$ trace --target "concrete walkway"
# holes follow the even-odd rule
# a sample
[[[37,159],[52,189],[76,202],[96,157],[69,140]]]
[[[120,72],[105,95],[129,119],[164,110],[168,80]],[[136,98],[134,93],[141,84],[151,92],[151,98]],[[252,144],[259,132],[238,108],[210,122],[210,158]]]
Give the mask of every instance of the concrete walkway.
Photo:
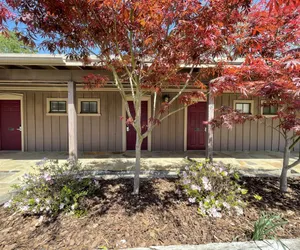
[[[281,242],[287,247],[285,248],[278,242],[271,240],[265,241],[247,242],[243,242],[221,243],[213,243],[201,245],[190,245],[168,246],[159,246],[155,247],[155,246],[147,248],[138,248],[126,249],[129,250],[300,250],[300,239],[288,239],[286,240],[281,240]]]
[[[0,204],[9,198],[10,185],[18,183],[20,178],[24,173],[32,171],[32,166],[45,157],[49,159],[57,159],[62,162],[66,160],[68,156],[66,152],[6,152],[0,151]],[[216,152],[213,158],[217,161],[222,161],[225,163],[229,163],[238,168],[242,174],[251,175],[279,175],[282,164],[282,153],[278,152],[265,151],[263,152]],[[134,168],[134,164],[135,160],[133,151],[115,152],[111,153],[101,152],[81,153],[79,159],[83,164],[91,166],[96,172],[107,171],[127,171],[131,172]],[[203,160],[205,156],[204,152],[198,152],[189,151],[187,152],[143,152],[142,157],[142,170],[147,171],[151,171],[155,170],[160,171],[175,172],[186,164],[185,156],[198,160]],[[291,175],[300,175],[300,164],[292,170]],[[292,152],[291,158],[291,162],[295,161],[298,155]]]

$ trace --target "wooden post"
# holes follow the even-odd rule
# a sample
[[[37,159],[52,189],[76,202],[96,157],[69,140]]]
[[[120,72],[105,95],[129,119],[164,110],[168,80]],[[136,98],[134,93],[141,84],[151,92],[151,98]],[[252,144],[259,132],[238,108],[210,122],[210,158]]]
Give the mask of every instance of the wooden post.
[[[214,132],[212,128],[212,125],[208,124],[207,126],[206,145],[206,158],[210,160],[211,162],[213,159],[213,143],[214,139],[213,134]],[[214,97],[210,94],[208,94],[208,102],[207,109],[208,113],[207,118],[208,116],[208,121],[211,121],[214,117]]]
[[[71,82],[68,82],[68,124],[69,144],[69,157],[74,160],[78,160],[77,136],[77,122],[76,101],[76,85],[73,81],[69,81]]]

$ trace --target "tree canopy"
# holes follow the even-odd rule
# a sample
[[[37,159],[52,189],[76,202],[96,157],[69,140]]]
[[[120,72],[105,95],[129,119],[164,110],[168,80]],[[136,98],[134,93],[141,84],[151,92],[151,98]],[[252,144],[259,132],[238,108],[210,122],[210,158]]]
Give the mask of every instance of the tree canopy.
[[[244,96],[258,95],[267,99],[267,105],[275,102],[279,105],[286,101],[293,103],[287,108],[282,104],[283,117],[279,111],[277,118],[288,122],[282,128],[294,117],[294,125],[289,124],[287,131],[299,131],[298,118],[294,115],[295,110],[290,113],[290,107],[298,107],[299,93],[299,53],[288,53],[293,44],[299,43],[299,0],[277,0],[261,1],[241,0],[188,0],[184,1],[164,0],[33,0],[6,0],[7,4],[18,14],[16,20],[26,25],[26,31],[23,35],[23,41],[27,44],[34,44],[36,36],[42,38],[41,46],[51,52],[65,53],[70,58],[92,63],[89,56],[94,55],[98,60],[92,64],[110,72],[111,77],[101,74],[89,74],[84,80],[88,88],[102,87],[112,80],[124,101],[128,118],[126,122],[132,124],[137,133],[136,148],[137,155],[136,176],[139,175],[140,145],[156,126],[169,116],[206,97],[204,79],[218,77],[210,83],[210,95],[220,95],[225,91],[241,92]],[[146,130],[141,128],[141,100],[144,95],[153,95],[153,105],[151,115]],[[158,106],[157,97],[165,90],[171,88],[179,90],[172,99]],[[227,123],[242,122],[251,117],[233,115],[236,111],[228,109]],[[227,62],[238,57],[247,58],[241,67],[230,67]],[[128,96],[133,99],[135,117],[132,115],[128,103]],[[171,105],[178,102],[182,105],[176,110],[172,110]],[[138,193],[138,180],[135,184],[134,192]],[[190,86],[199,91],[187,91]],[[221,115],[220,124],[225,123],[223,117]]]
[[[25,45],[23,41],[20,41],[14,32],[9,32],[1,34],[0,35],[0,53],[36,53],[37,51],[37,50]]]

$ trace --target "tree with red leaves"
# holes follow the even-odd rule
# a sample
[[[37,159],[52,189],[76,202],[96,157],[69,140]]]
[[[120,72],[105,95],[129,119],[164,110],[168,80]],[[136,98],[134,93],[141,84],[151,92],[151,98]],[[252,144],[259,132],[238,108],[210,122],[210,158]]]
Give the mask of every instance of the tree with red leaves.
[[[139,193],[139,182],[141,147],[142,142],[151,132],[154,128],[169,116],[206,97],[202,90],[206,87],[200,80],[199,75],[195,69],[198,65],[215,63],[215,58],[228,54],[227,44],[235,27],[243,18],[250,6],[251,0],[208,0],[204,1],[194,0],[179,1],[169,0],[29,0],[7,0],[6,2],[20,15],[18,20],[27,26],[27,33],[23,35],[27,42],[37,35],[43,39],[42,46],[52,52],[64,53],[72,59],[83,60],[88,64],[90,55],[97,56],[98,62],[93,65],[111,72],[115,86],[119,91],[124,102],[128,118],[126,122],[132,124],[137,133],[136,146],[136,166],[134,184],[134,194]],[[152,114],[146,129],[141,128],[141,100],[144,95],[152,95],[153,101]],[[85,79],[87,88],[103,87],[109,79],[101,75],[88,75]],[[157,100],[160,93],[169,88],[174,88],[178,90],[176,96],[161,106],[157,108]],[[127,100],[128,94],[133,100],[135,117],[131,112]],[[169,112],[171,105],[178,101],[182,104],[179,109]],[[188,86],[198,86],[199,91],[193,92],[187,92]]]
[[[273,119],[279,120],[279,126],[273,128],[279,131],[285,141],[283,165],[280,181],[280,189],[283,193],[287,191],[287,172],[300,163],[300,152],[299,159],[290,164],[289,161],[291,149],[300,141],[300,54],[299,50],[300,34],[300,8],[299,1],[291,1],[284,3],[279,2],[282,4],[276,5],[275,11],[270,11],[273,5],[268,2],[259,3],[253,7],[243,23],[240,24],[242,28],[236,32],[236,41],[234,45],[234,52],[238,55],[245,55],[245,62],[239,67],[226,67],[223,69],[222,76],[211,81],[212,86],[211,91],[213,95],[217,95],[221,94],[225,91],[231,91],[240,93],[245,97],[259,97],[264,99],[262,106],[276,108],[277,112]],[[241,124],[248,120],[254,120],[264,118],[262,115],[246,115],[237,110],[226,107],[220,107],[219,114],[211,123],[216,127],[224,125],[230,128],[235,124]]]
[[[13,16],[12,14],[8,9],[3,2],[0,2],[0,32],[6,31],[6,28],[5,23],[7,20],[12,18]]]

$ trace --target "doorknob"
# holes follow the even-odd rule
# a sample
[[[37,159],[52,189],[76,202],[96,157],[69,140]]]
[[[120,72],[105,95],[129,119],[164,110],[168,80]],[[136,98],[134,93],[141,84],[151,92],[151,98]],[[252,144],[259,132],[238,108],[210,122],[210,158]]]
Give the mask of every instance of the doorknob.
[[[22,131],[22,127],[21,126],[17,129],[15,130]]]
[[[126,131],[129,132],[130,128],[129,130],[129,126],[126,126]]]

